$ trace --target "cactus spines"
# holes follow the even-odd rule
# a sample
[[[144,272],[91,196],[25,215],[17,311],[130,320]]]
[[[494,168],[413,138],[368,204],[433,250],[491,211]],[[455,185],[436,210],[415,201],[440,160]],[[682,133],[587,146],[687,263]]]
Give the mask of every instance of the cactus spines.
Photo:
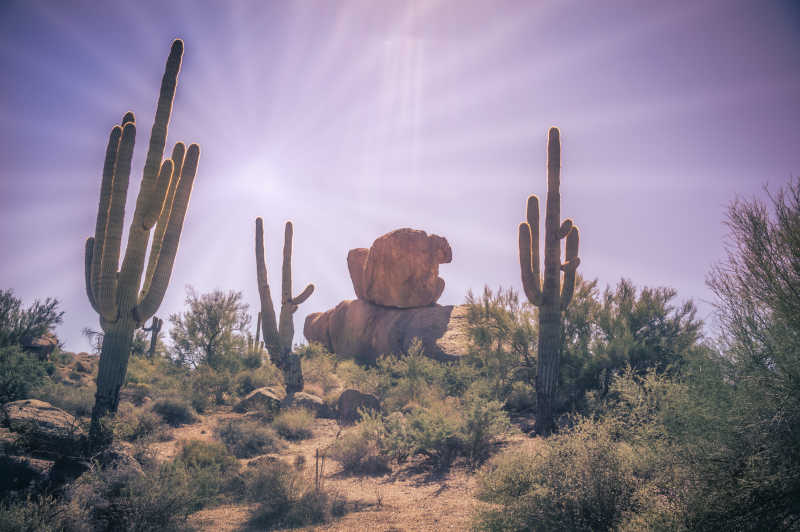
[[[123,115],[122,124],[112,127],[106,151],[95,232],[86,242],[85,279],[88,299],[99,315],[105,334],[98,372],[96,400],[92,414],[91,443],[96,446],[104,444],[106,438],[99,419],[116,411],[119,398],[119,390],[124,380],[134,330],[151,318],[161,303],[169,280],[198,163],[199,147],[194,143],[186,150],[181,142],[175,145],[171,159],[162,160],[170,115],[183,53],[183,42],[177,39],[172,45],[163,78],[145,166],[121,268],[120,257],[125,208],[136,132],[136,122],[133,112]],[[144,285],[141,287],[150,232],[156,225]],[[153,324],[160,329],[161,320],[155,318]]]
[[[293,227],[291,222],[287,222],[285,226],[282,273],[281,308],[278,322],[277,321],[267,277],[267,270],[264,254],[263,231],[263,222],[261,218],[256,218],[256,239],[255,243],[257,276],[261,306],[260,316],[265,346],[273,364],[283,372],[287,397],[303,389],[303,379],[299,356],[292,354],[292,343],[294,334],[293,315],[301,304],[313,293],[314,285],[310,283],[296,298],[291,296],[292,288],[291,265]]]
[[[552,406],[558,379],[561,336],[561,312],[568,306],[574,292],[576,270],[580,262],[578,257],[579,243],[579,229],[570,218],[560,222],[560,131],[554,127],[549,130],[548,140],[547,181],[547,200],[545,220],[545,244],[544,277],[540,277],[539,256],[539,200],[534,194],[527,199],[526,221],[520,224],[518,231],[521,274],[524,291],[531,304],[539,307],[538,369],[536,379],[537,403],[537,431],[547,434],[553,429],[553,415]],[[566,238],[566,262],[561,263],[561,247],[560,240]],[[564,274],[563,283],[561,277],[562,270]]]

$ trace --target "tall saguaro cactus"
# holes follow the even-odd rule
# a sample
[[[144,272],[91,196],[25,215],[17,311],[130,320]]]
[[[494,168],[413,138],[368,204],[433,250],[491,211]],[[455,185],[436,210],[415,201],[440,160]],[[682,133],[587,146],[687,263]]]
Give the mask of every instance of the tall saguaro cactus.
[[[199,159],[199,147],[193,143],[187,150],[182,143],[176,144],[169,159],[162,161],[170,115],[183,53],[183,41],[175,40],[172,45],[163,77],[143,175],[121,268],[119,264],[125,207],[136,131],[134,114],[130,112],[125,114],[121,124],[112,129],[106,151],[95,234],[86,241],[85,282],[89,301],[100,316],[100,323],[105,332],[97,379],[97,388],[90,433],[92,446],[104,444],[106,437],[100,423],[100,418],[117,410],[120,389],[124,381],[134,331],[151,318],[162,302],[170,277]],[[148,264],[145,269],[145,257],[151,230],[155,228]]]
[[[302,390],[304,386],[300,358],[292,353],[292,345],[294,333],[293,315],[301,304],[313,293],[314,285],[310,283],[297,297],[292,297],[292,279],[291,264],[293,229],[292,223],[286,221],[283,253],[281,302],[279,321],[277,321],[267,277],[266,261],[264,256],[263,223],[262,218],[257,218],[255,244],[257,276],[261,306],[261,315],[264,343],[273,364],[283,372],[287,397]]]
[[[553,430],[553,401],[557,386],[560,362],[561,336],[561,313],[570,303],[574,290],[576,270],[580,262],[578,257],[579,230],[570,218],[560,222],[560,131],[554,127],[549,130],[548,140],[547,181],[547,199],[545,221],[545,253],[543,282],[540,275],[539,254],[539,201],[537,195],[531,195],[527,200],[527,220],[519,225],[519,250],[522,282],[528,301],[539,308],[538,367],[536,379],[537,403],[536,431],[547,434]],[[559,241],[566,237],[566,261],[561,264],[561,245]],[[563,271],[563,284],[561,277]]]

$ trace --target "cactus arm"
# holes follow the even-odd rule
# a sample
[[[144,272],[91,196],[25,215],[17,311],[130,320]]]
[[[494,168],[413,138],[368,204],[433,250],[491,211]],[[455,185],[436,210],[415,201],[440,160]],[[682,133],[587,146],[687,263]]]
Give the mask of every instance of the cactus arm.
[[[281,301],[282,305],[291,302],[292,280],[291,262],[292,252],[293,229],[293,225],[291,221],[287,221],[285,225],[284,245],[283,250],[282,275],[282,288]]]
[[[123,116],[121,124],[123,127],[126,123],[130,122],[134,122],[135,124],[135,116],[133,112],[129,111]]]
[[[115,125],[110,134],[105,156],[97,218],[96,221],[95,236],[93,240],[94,248],[92,254],[92,261],[90,277],[91,288],[93,296],[99,293],[102,259],[113,187],[115,167],[116,167],[122,128]],[[97,300],[94,296],[95,306]]]
[[[95,300],[93,292],[91,278],[92,262],[94,247],[94,237],[88,237],[85,244],[85,286],[87,295],[93,310],[98,311],[98,307]]]
[[[260,217],[256,219],[256,235],[255,244],[257,275],[257,279],[261,304],[262,329],[265,345],[272,356],[279,356],[281,349],[277,324],[273,303],[268,282],[266,263],[264,253],[263,230],[263,222]]]
[[[158,219],[161,212],[161,201],[156,201],[156,181],[161,164],[167,135],[168,125],[177,85],[177,80],[181,65],[183,50],[183,42],[177,38],[172,45],[162,80],[155,119],[152,127],[149,146],[142,179],[141,192],[137,201],[136,211],[142,213],[142,227],[147,230],[151,229]]]
[[[572,229],[574,225],[572,219],[567,218],[562,223],[559,229],[559,238],[562,239],[568,235]]]
[[[147,292],[152,281],[152,277],[156,267],[162,244],[164,235],[172,208],[177,187],[182,171],[184,161],[185,147],[183,143],[179,142],[174,146],[171,158],[173,165],[173,170],[160,216],[153,235],[145,281],[140,298]]]
[[[313,284],[308,284],[305,288],[299,295],[291,299],[291,301],[294,305],[298,306],[307,300],[311,296],[313,292],[315,287]]]
[[[262,318],[262,312],[260,311],[259,310],[258,314],[256,326],[256,332],[255,336],[254,345],[257,348],[260,341],[261,324]]]
[[[565,310],[569,304],[573,296],[576,278],[576,270],[581,261],[578,256],[579,242],[579,230],[577,226],[574,226],[567,236],[566,247],[566,261],[561,268],[564,272],[563,284],[561,289],[560,304],[561,310]]]
[[[199,148],[198,144],[192,144],[188,148],[170,214],[169,221],[164,234],[157,265],[154,272],[150,286],[139,304],[132,310],[136,320],[141,323],[150,318],[161,304],[169,282],[183,226],[184,219],[188,206],[199,160]],[[171,161],[165,161],[165,165],[171,166]]]
[[[519,229],[519,251],[522,281],[524,290],[529,300],[533,305],[540,306],[542,300],[539,264],[539,205],[537,196],[533,195],[528,198],[527,203],[526,215],[527,221],[520,224]]]
[[[102,264],[99,282],[99,292],[95,293],[96,301],[104,318],[109,322],[116,321],[118,313],[117,299],[118,283],[118,269],[127,192],[136,132],[136,128],[134,122],[128,122],[123,129],[118,154],[116,168],[114,174],[111,199],[102,257]]]

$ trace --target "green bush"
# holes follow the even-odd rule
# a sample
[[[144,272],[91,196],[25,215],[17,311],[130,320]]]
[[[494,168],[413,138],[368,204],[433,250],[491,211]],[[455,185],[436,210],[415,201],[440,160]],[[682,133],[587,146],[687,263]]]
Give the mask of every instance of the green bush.
[[[205,504],[218,501],[226,492],[235,491],[239,481],[239,463],[223,444],[192,440],[183,442],[181,449],[174,461],[175,466],[185,468],[197,498]]]
[[[263,462],[245,473],[245,492],[249,501],[260,503],[251,520],[251,524],[260,528],[292,528],[317,524],[325,522],[333,515],[342,514],[343,503],[321,487],[312,486],[300,473],[281,461]]]
[[[5,347],[0,347],[0,404],[11,401],[29,398],[32,391],[44,383],[46,375],[46,364],[40,361],[34,356],[25,353],[16,345]]]
[[[54,382],[50,380],[46,380],[42,385],[32,392],[31,396],[49,403],[70,413],[77,417],[85,417],[90,415],[95,402],[96,384],[91,382],[83,386],[77,386]]]
[[[273,428],[257,421],[245,420],[230,420],[220,424],[216,429],[216,434],[232,454],[238,458],[248,458],[280,450],[281,446],[280,439]]]
[[[637,496],[641,482],[634,474],[634,453],[631,447],[613,440],[613,427],[584,419],[568,432],[542,440],[531,450],[516,451],[499,456],[479,478],[478,499],[500,506],[483,510],[477,518],[477,528],[483,530],[553,530],[600,531],[617,529],[625,520],[628,513],[635,512],[641,506]]]
[[[536,404],[536,395],[535,388],[526,382],[517,381],[512,384],[511,390],[506,398],[505,403],[507,409],[514,412],[526,412],[535,410]]]
[[[256,369],[239,372],[234,378],[233,383],[233,392],[239,396],[244,396],[257,388],[271,386],[278,386],[282,384],[283,377],[280,371],[269,361],[265,361],[261,366]]]
[[[185,399],[178,397],[167,397],[156,401],[151,406],[152,411],[161,416],[166,423],[174,427],[194,423],[197,419],[191,405]]]
[[[0,531],[5,532],[57,532],[74,530],[66,516],[64,505],[51,495],[45,495],[16,500],[7,499],[0,501]]]
[[[71,506],[84,510],[87,520],[80,529],[99,530],[112,530],[146,532],[188,530],[186,519],[190,513],[202,507],[206,502],[195,489],[194,480],[186,470],[172,462],[143,472],[129,469],[96,469],[82,476],[70,489]]]
[[[134,407],[132,405],[123,403],[120,406],[116,415],[111,423],[112,430],[115,438],[132,442],[139,440],[152,441],[167,441],[170,437],[169,431],[165,425],[162,417],[147,409]]]
[[[305,408],[292,408],[280,412],[273,420],[272,425],[281,436],[289,440],[300,440],[312,437],[312,429],[314,422],[314,414]]]
[[[379,415],[365,412],[360,422],[340,435],[333,444],[326,449],[326,455],[339,463],[346,474],[381,474],[389,471],[388,464],[391,458],[390,451],[389,433]]]
[[[337,360],[335,356],[327,351],[324,347],[316,343],[311,343],[306,345],[301,346],[297,349],[296,354],[301,357],[303,376],[307,388],[317,389],[321,396],[327,395],[340,388],[341,383],[336,373],[337,365]]]

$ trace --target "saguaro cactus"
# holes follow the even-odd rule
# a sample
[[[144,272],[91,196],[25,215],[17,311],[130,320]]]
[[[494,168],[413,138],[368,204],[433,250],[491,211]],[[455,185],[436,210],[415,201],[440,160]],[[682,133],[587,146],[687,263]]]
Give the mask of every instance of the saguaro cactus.
[[[539,201],[537,195],[531,195],[527,200],[527,221],[519,224],[519,250],[522,282],[527,299],[539,309],[538,367],[536,379],[537,405],[536,430],[541,433],[550,433],[553,427],[553,402],[557,385],[560,361],[561,335],[561,312],[568,306],[574,291],[575,273],[580,261],[578,257],[579,230],[570,218],[560,222],[560,141],[559,130],[554,127],[549,130],[547,170],[547,200],[545,222],[545,254],[543,283],[540,275],[539,256]],[[561,264],[561,245],[559,241],[566,237],[566,262]],[[562,270],[564,275],[562,284],[561,275]]]
[[[291,297],[292,287],[291,261],[293,229],[292,222],[286,222],[283,254],[280,320],[276,322],[276,316],[268,282],[263,239],[263,220],[257,217],[255,245],[257,276],[261,306],[261,316],[264,341],[272,363],[283,372],[287,397],[302,390],[304,385],[300,360],[298,356],[292,353],[292,343],[294,334],[293,315],[301,304],[313,293],[314,285],[310,284],[296,297]]]
[[[117,410],[120,388],[124,381],[134,331],[145,323],[160,306],[169,281],[199,159],[199,147],[193,143],[186,151],[182,143],[176,144],[169,159],[162,161],[170,115],[183,53],[183,41],[174,40],[163,77],[143,175],[121,268],[119,262],[126,200],[136,129],[133,112],[125,113],[121,124],[112,128],[105,157],[95,235],[86,240],[85,278],[87,295],[92,306],[99,314],[101,326],[105,332],[97,379],[97,389],[90,432],[92,445],[105,444],[105,435],[100,423],[100,418]],[[145,270],[145,256],[151,230],[155,227],[148,264]]]
[[[154,357],[159,333],[160,333],[163,324],[163,320],[155,316],[153,316],[150,327],[143,327],[142,329],[147,332],[151,332],[151,336],[150,345],[148,351],[148,357],[152,359]]]

